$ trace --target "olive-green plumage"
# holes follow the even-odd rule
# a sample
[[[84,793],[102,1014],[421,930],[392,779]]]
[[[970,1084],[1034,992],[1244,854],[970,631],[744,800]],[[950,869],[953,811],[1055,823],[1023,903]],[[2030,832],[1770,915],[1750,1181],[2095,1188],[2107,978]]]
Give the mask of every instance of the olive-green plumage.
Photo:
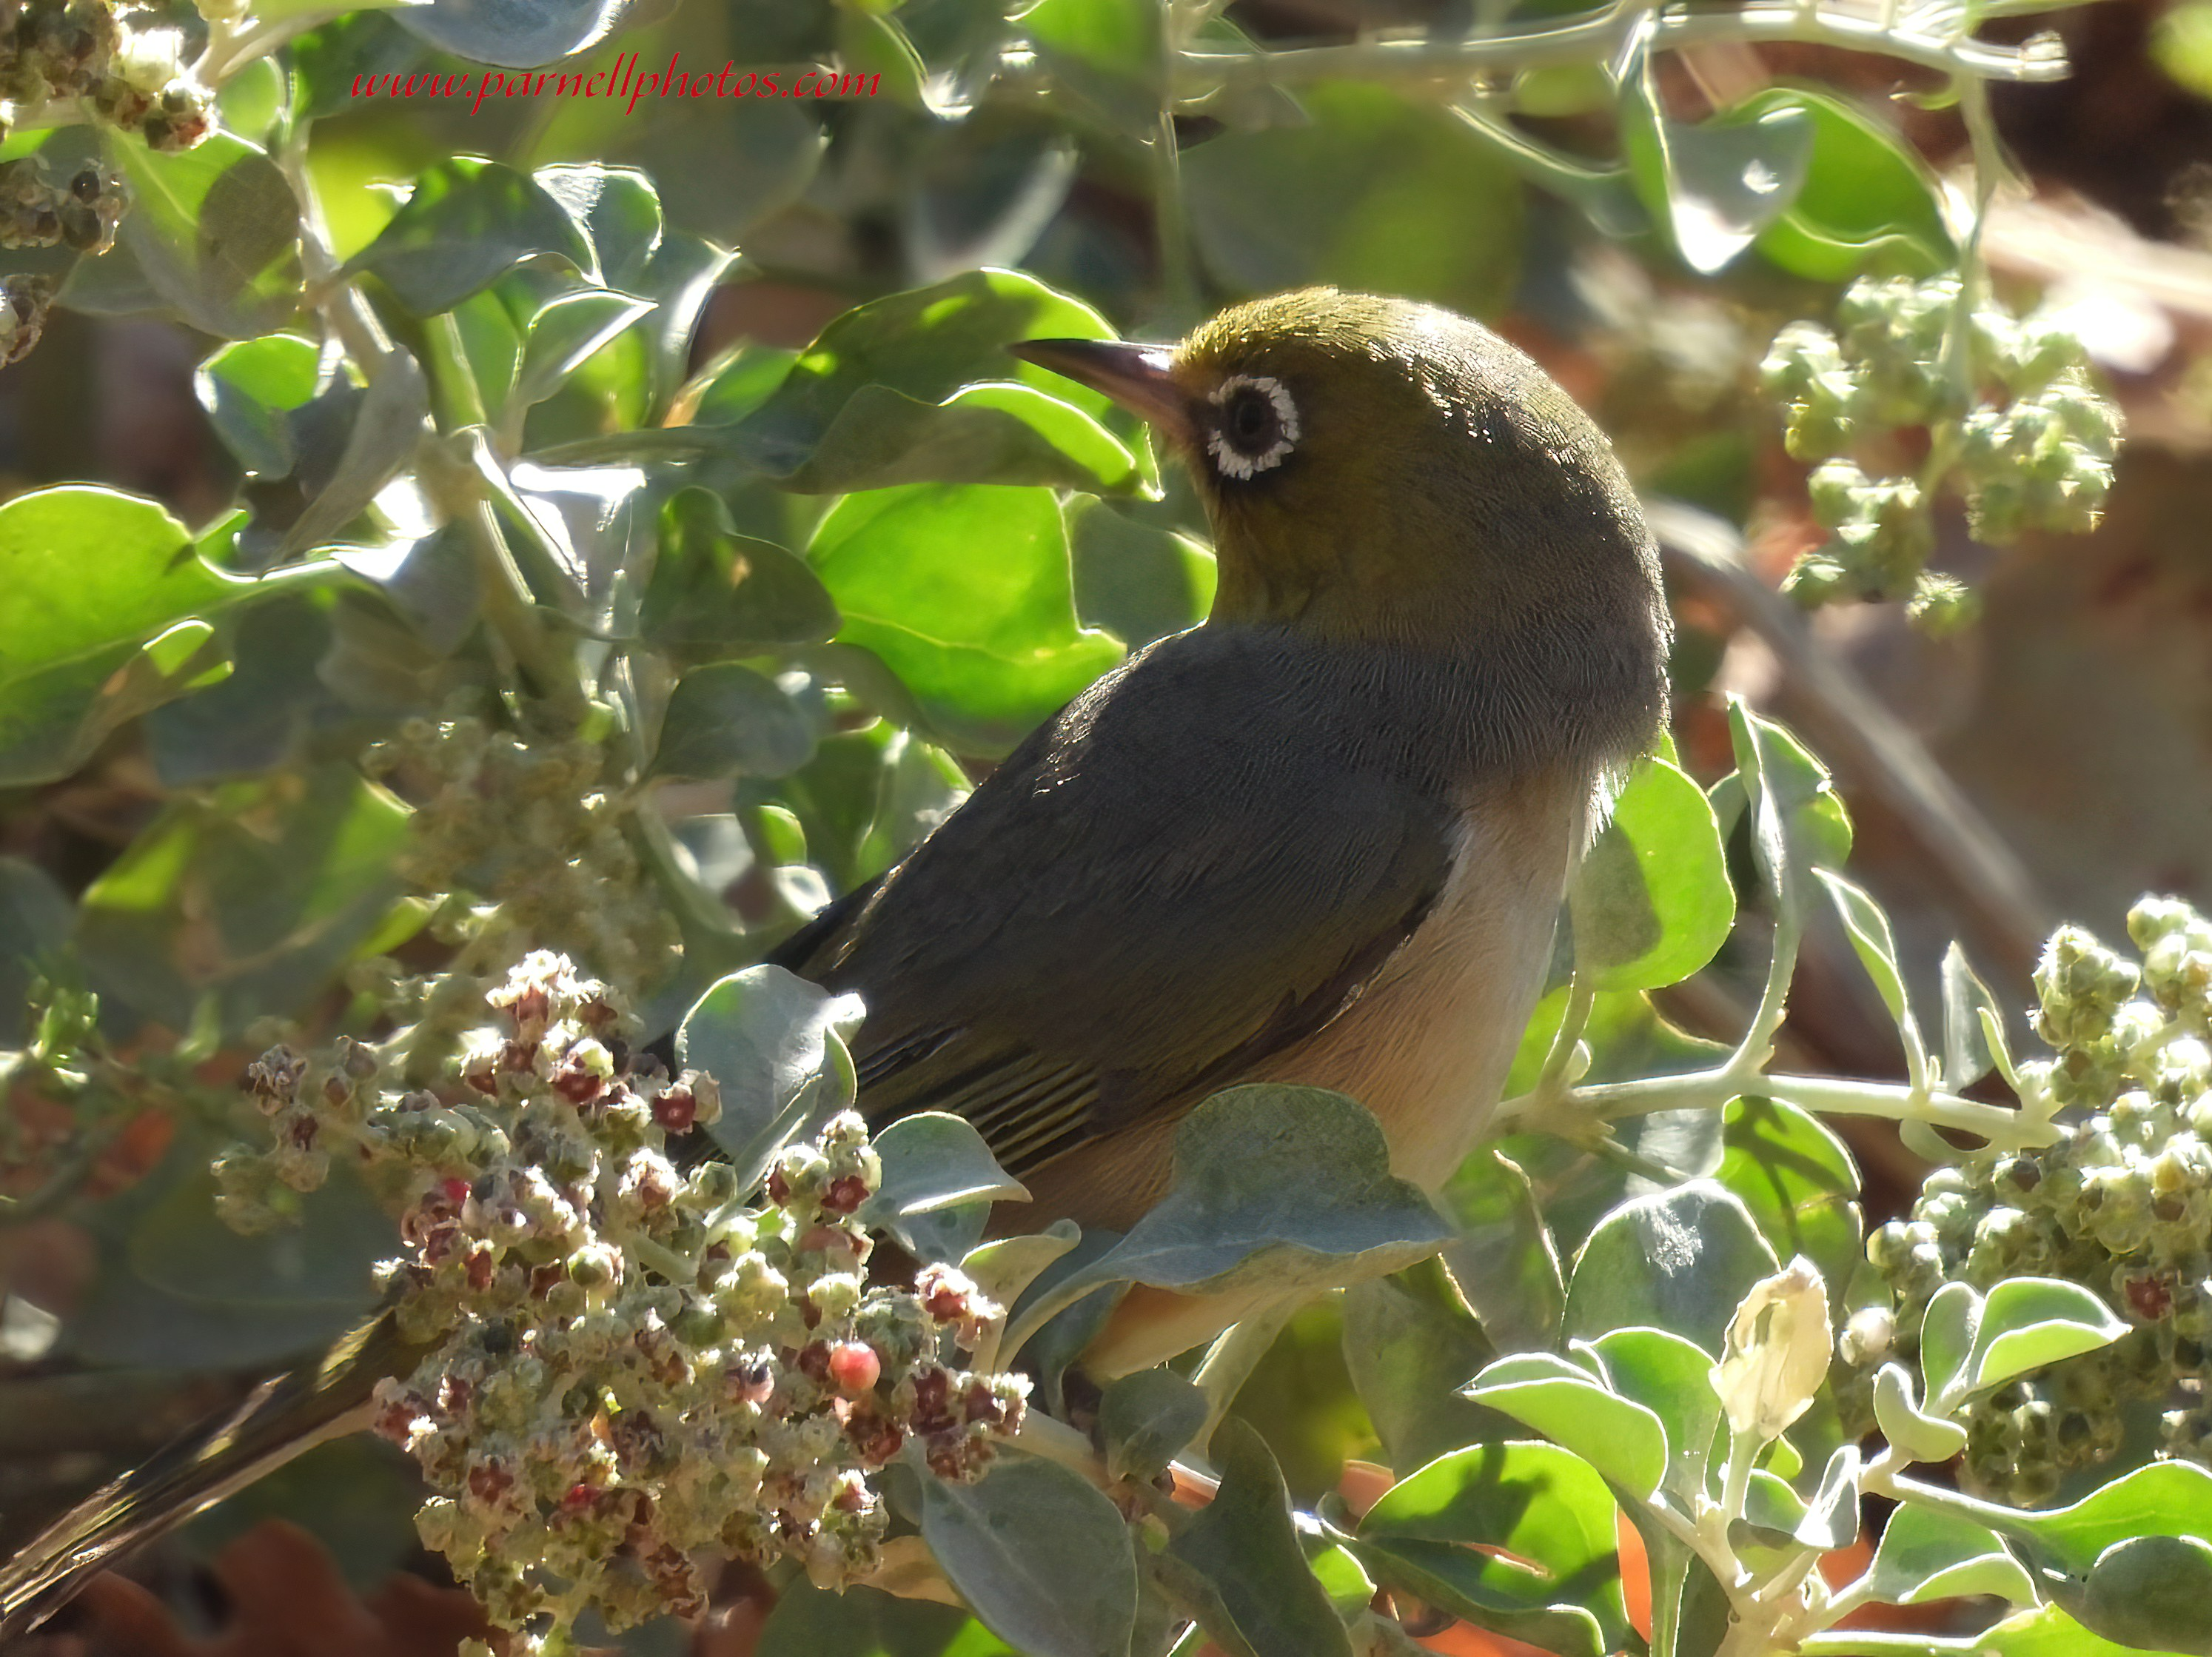
[[[1197,478],[1216,539],[1219,591],[1207,624],[1141,651],[1039,729],[897,868],[795,936],[775,959],[868,1005],[856,1049],[862,1109],[877,1123],[923,1107],[969,1117],[1037,1199],[1014,1222],[1127,1226],[1164,1189],[1174,1124],[1205,1093],[1247,1079],[1299,1081],[1350,1091],[1382,1119],[1400,1173],[1435,1185],[1477,1137],[1540,982],[1559,900],[1612,777],[1649,742],[1662,713],[1668,625],[1650,536],[1602,434],[1534,363],[1478,325],[1428,306],[1318,289],[1261,301],[1220,314],[1175,349],[1039,341],[1021,354],[1105,391],[1149,417]],[[283,1424],[259,1412],[223,1448],[167,1455],[161,1473],[68,1515],[0,1575],[0,1636],[61,1604],[88,1573],[272,1461]],[[1089,1355],[1103,1374],[1158,1360],[1232,1320],[1241,1307],[1139,1290]],[[286,1420],[327,1427],[330,1392],[373,1382],[365,1356],[332,1368],[327,1384],[278,1389]],[[388,1340],[360,1349],[399,1361]]]

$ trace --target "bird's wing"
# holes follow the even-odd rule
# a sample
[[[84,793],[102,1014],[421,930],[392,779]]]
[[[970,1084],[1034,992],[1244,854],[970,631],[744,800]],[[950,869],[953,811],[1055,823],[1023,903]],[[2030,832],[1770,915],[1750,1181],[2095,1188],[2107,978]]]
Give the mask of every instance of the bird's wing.
[[[1334,1017],[1419,925],[1450,874],[1455,825],[1449,804],[1406,775],[1403,733],[1384,728],[1384,708],[1351,676],[1283,635],[1237,636],[1209,627],[1156,646],[1093,688],[1022,746],[869,897],[779,953],[792,969],[836,989],[858,990],[869,1009],[856,1046],[862,1109],[878,1122],[925,1107],[955,1111],[971,1120],[1018,1177],[1091,1139],[1227,1082]]]

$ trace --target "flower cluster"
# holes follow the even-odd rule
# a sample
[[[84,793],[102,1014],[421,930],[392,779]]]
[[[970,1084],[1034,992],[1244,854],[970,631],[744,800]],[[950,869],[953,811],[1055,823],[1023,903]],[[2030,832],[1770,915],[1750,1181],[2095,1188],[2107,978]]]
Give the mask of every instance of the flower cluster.
[[[704,1608],[692,1553],[711,1548],[760,1562],[791,1556],[821,1586],[842,1587],[872,1571],[889,1518],[872,1476],[910,1443],[940,1477],[976,1477],[1022,1419],[1027,1383],[958,1364],[1003,1315],[957,1270],[933,1266],[908,1289],[867,1281],[872,1239],[856,1215],[882,1179],[864,1124],[849,1113],[779,1157],[756,1209],[725,1161],[678,1169],[665,1142],[720,1114],[712,1079],[631,1056],[619,997],[542,952],[528,957],[489,998],[498,1020],[462,1046],[447,1094],[381,1087],[375,1051],[344,1041],[311,1059],[278,1048],[252,1067],[247,1088],[271,1123],[273,1149],[226,1156],[220,1171],[232,1218],[256,1180],[310,1187],[343,1145],[402,1201],[406,1255],[383,1268],[403,1335],[435,1348],[410,1376],[379,1388],[375,1428],[416,1456],[434,1492],[417,1526],[505,1629],[527,1631],[526,1650],[588,1605],[616,1629],[658,1613]]]
[[[471,715],[440,721],[410,719],[391,740],[374,744],[363,758],[364,770],[396,785],[416,806],[399,872],[422,892],[448,894],[436,929],[450,941],[475,938],[483,959],[502,966],[520,953],[524,941],[567,953],[617,985],[642,990],[662,978],[674,960],[678,935],[665,906],[647,881],[623,827],[629,814],[620,801],[597,786],[606,758],[599,746],[580,738],[542,740],[492,728]]]
[[[1969,305],[1954,275],[1918,283],[1903,278],[1856,282],[1838,306],[1835,331],[1806,320],[1790,324],[1777,337],[1760,370],[1766,390],[1786,406],[1786,448],[1797,459],[1817,463],[1808,485],[1813,514],[1832,539],[1799,560],[1784,585],[1808,606],[1840,595],[1911,599],[1913,618],[1933,632],[1949,631],[1972,619],[1974,596],[1961,583],[1924,569],[1934,544],[1932,494],[1948,475],[1964,492],[1971,532],[1985,544],[2006,544],[2030,528],[2080,533],[2094,527],[2110,489],[2121,423],[2118,409],[2098,392],[2079,338],[2045,315],[2019,319],[1984,295]],[[1915,445],[1923,429],[1928,459],[1916,474],[1868,467]]]
[[[1984,1290],[2010,1276],[2063,1276],[2098,1291],[2133,1328],[2123,1340],[1978,1398],[1968,1409],[1966,1476],[1973,1486],[2024,1503],[2048,1498],[2065,1471],[2106,1460],[2120,1446],[2124,1405],[2182,1395],[2164,1420],[2167,1450],[2212,1463],[2212,1409],[2203,1388],[2212,1368],[2212,922],[2179,900],[2144,899],[2128,917],[2141,966],[2069,926],[2051,937],[2036,975],[2039,1033],[2054,1055],[2019,1068],[2024,1110],[2053,1118],[2063,1136],[2049,1148],[2021,1154],[1981,1154],[1929,1176],[1908,1221],[1885,1225],[1869,1239],[1869,1256],[1899,1296],[1899,1332],[1911,1343],[1928,1301],[1946,1281],[1964,1281]]]
[[[138,135],[154,149],[174,152],[197,145],[211,127],[210,95],[193,81],[180,62],[182,35],[173,28],[147,26],[152,9],[116,5],[110,0],[0,0],[0,101],[18,108],[52,102],[86,101],[101,120]]]

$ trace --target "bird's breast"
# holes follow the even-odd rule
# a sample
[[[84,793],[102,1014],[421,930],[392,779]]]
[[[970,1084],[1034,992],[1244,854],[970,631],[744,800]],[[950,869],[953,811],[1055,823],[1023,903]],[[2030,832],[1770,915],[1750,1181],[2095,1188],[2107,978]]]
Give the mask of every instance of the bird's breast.
[[[1589,825],[1595,780],[1575,766],[1476,788],[1464,797],[1453,870],[1435,905],[1363,995],[1324,1028],[1267,1061],[1249,1079],[1324,1086],[1356,1097],[1379,1119],[1391,1144],[1394,1172],[1430,1190],[1441,1185],[1472,1150],[1486,1127],[1546,973],[1559,907]]]

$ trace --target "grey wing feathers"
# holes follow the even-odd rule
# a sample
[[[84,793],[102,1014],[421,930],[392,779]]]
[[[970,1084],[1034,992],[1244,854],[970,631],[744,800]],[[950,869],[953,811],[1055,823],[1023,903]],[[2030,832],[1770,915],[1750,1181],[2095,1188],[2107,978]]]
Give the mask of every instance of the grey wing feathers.
[[[1404,735],[1369,728],[1355,687],[1255,654],[1304,648],[1281,638],[1209,638],[1211,629],[1166,642],[1102,682],[1026,743],[866,899],[785,959],[793,970],[861,996],[870,1009],[855,1051],[864,1112],[878,1121],[924,1107],[956,1111],[974,1123],[1018,1177],[1099,1134],[1217,1086],[1324,1024],[1361,990],[1425,916],[1451,869],[1453,813],[1396,762]]]

